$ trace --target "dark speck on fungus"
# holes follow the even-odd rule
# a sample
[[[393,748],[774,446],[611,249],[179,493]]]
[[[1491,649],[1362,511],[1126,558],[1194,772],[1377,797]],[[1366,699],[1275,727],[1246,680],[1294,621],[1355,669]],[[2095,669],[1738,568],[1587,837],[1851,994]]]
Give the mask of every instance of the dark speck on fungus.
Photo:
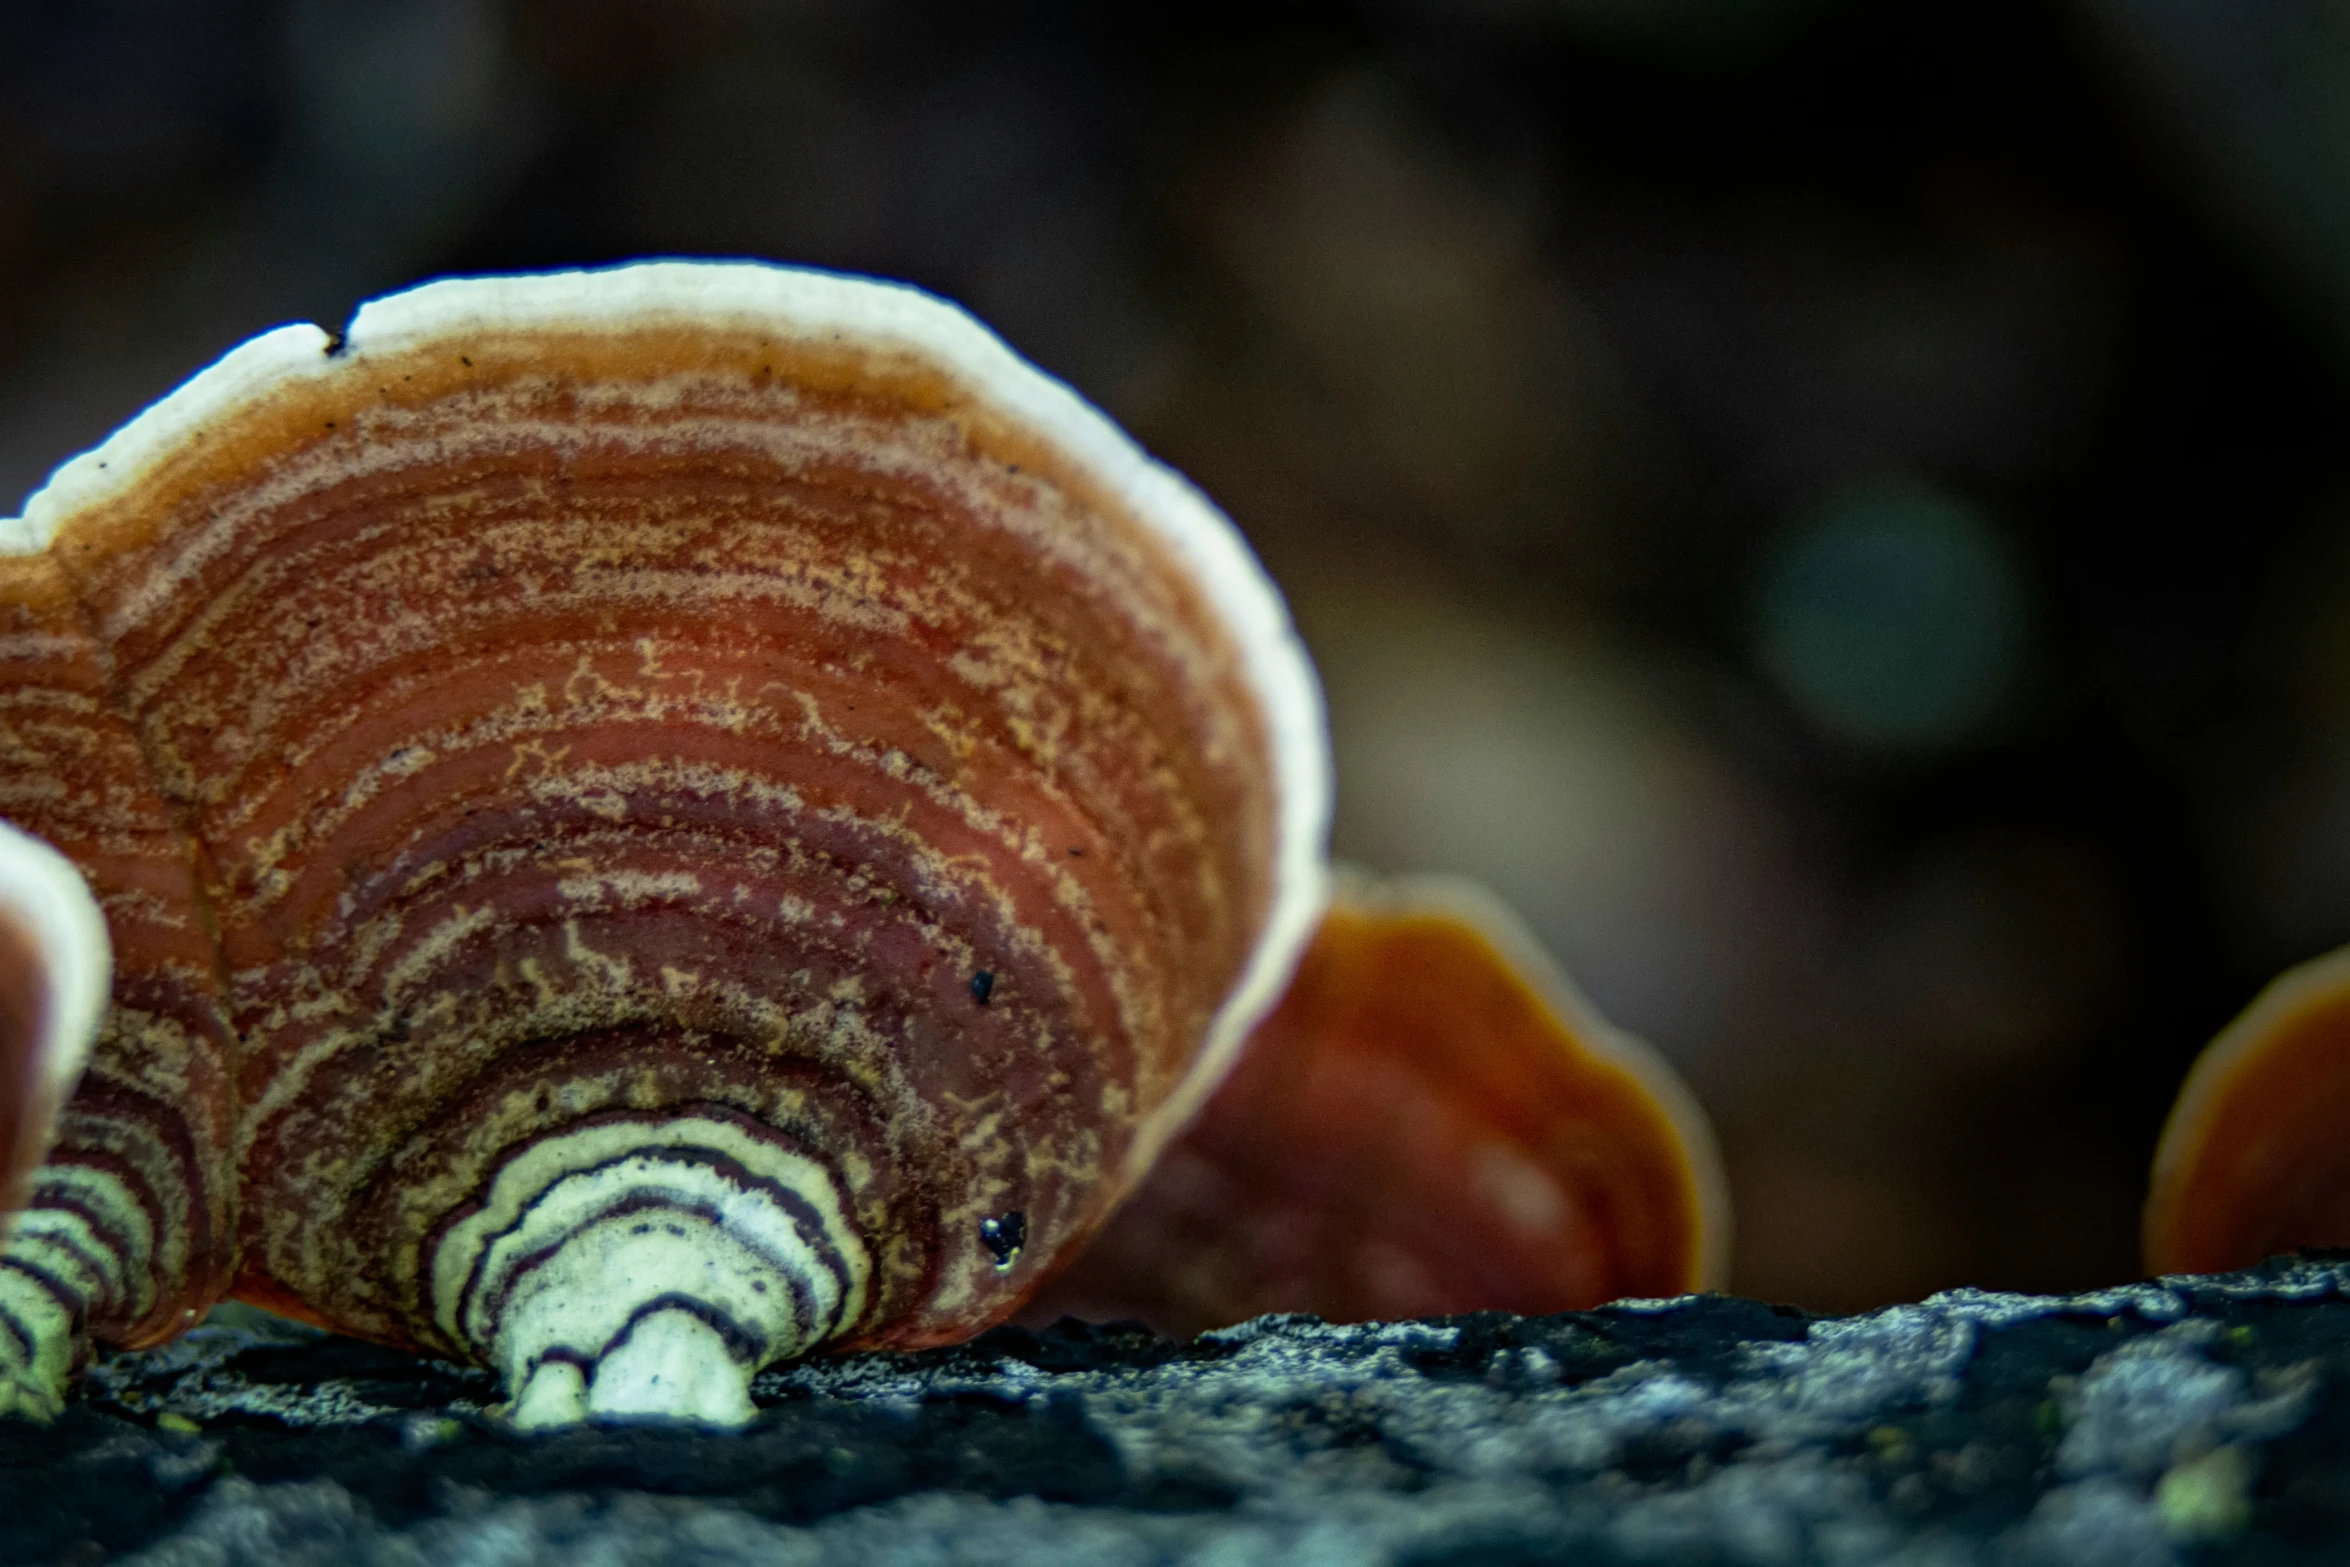
[[[993,1257],[998,1270],[1009,1269],[1017,1260],[1026,1242],[1026,1220],[1022,1212],[1010,1211],[999,1216],[983,1219],[979,1226],[980,1238]]]

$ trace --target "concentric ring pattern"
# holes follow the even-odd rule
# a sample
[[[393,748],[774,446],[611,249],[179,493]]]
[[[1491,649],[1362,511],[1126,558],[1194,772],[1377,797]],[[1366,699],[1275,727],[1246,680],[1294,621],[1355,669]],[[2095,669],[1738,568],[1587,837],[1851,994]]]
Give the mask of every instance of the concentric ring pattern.
[[[60,477],[26,512],[29,555],[5,564],[41,591],[57,666],[12,688],[11,743],[37,728],[26,705],[69,708],[78,766],[125,802],[68,851],[160,933],[124,945],[191,1041],[182,1071],[207,1084],[222,1042],[202,1029],[213,984],[234,1036],[228,1072],[185,1140],[189,1200],[148,1209],[188,1256],[177,1295],[199,1302],[233,1249],[242,1293],[387,1341],[498,1359],[519,1379],[541,1360],[614,1353],[650,1312],[689,1312],[749,1362],[823,1343],[912,1345],[961,1337],[1010,1310],[1046,1261],[1093,1226],[1273,996],[1313,916],[1325,785],[1312,683],[1274,597],[1220,517],[952,309],[902,289],[768,267],[670,265],[432,286],[363,310],[342,345],[298,328],[260,338]],[[747,1249],[731,1280],[630,1294],[632,1316],[587,1324],[536,1306],[528,1345],[497,1347],[564,1270],[619,1245],[641,1270],[673,1233]],[[11,755],[0,804],[13,817],[53,766]],[[1027,1245],[1007,1262],[981,1240],[981,1221],[1017,1213]],[[225,1246],[214,1142],[235,1169],[235,1247]]]

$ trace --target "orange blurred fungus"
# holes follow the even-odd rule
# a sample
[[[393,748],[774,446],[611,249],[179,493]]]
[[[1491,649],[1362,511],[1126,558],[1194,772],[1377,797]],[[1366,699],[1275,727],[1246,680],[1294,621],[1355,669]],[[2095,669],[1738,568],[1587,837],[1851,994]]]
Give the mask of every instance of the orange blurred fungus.
[[[1026,1320],[1127,1317],[1182,1335],[1271,1311],[1309,1311],[1339,1322],[1497,1308],[1532,1313],[1584,1308],[1626,1296],[1668,1295],[1719,1284],[1728,1245],[1727,1202],[1709,1130],[1685,1088],[1650,1048],[1609,1026],[1566,984],[1512,915],[1479,887],[1446,878],[1345,883],[1283,1001],[1256,1032],[1235,1072],[1088,1249],[1025,1312]]]
[[[2158,1145],[2142,1231],[2146,1266],[2155,1273],[2209,1272],[2244,1266],[2295,1248],[2350,1246],[2350,1042],[2350,948],[2296,967],[2272,983],[2206,1048],[2191,1071]]]

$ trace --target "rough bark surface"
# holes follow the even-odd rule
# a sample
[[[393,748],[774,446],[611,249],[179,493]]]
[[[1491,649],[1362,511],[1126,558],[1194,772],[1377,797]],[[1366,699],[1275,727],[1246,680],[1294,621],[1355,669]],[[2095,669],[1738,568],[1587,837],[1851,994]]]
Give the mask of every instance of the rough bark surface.
[[[484,1414],[491,1378],[253,1316],[99,1365],[56,1426],[0,1422],[0,1562],[351,1567],[488,1564],[1175,1563],[2036,1563],[2299,1562],[2350,1552],[2350,1262],[2329,1256],[2059,1299],[1964,1291],[1840,1320],[1714,1295],[1539,1318],[1486,1315],[1352,1327],[1269,1317],[1180,1346],[1128,1327],[1003,1330],[956,1350],[807,1362],[759,1379],[760,1420],[739,1435],[634,1426],[525,1438]]]

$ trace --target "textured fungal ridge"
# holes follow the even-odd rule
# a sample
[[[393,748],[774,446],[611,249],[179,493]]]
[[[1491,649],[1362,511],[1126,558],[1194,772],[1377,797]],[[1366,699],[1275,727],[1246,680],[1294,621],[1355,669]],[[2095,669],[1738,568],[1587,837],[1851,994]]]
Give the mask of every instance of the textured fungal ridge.
[[[126,1343],[163,1337],[227,1292],[388,1342],[482,1359],[505,1373],[525,1423],[634,1412],[745,1419],[751,1371],[814,1346],[916,1346],[962,1337],[1003,1316],[1130,1183],[1270,1004],[1316,914],[1326,785],[1315,688],[1276,596],[1225,521],[1086,406],[952,308],[900,287],[760,265],[657,263],[599,272],[438,283],[364,307],[340,343],[307,326],[256,338],[63,471],[5,531],[1,812],[61,846],[92,881],[116,941],[116,1001],[33,1203],[78,1216],[78,1272],[7,1259],[0,1325],[37,1338],[10,1299],[45,1292],[84,1334]]]

